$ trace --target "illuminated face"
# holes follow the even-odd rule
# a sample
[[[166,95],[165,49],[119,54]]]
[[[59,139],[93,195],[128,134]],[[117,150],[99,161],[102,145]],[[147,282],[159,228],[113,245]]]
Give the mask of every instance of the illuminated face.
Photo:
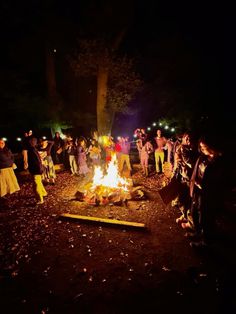
[[[185,135],[187,136],[183,137],[183,144],[186,145],[190,145],[190,139],[189,135]]]
[[[207,156],[213,157],[214,156],[214,152],[205,144],[201,142],[200,143],[200,149],[203,154]]]
[[[5,144],[4,140],[1,139],[0,142],[0,149],[3,149],[5,146]]]
[[[160,137],[161,137],[161,130],[157,130],[157,136]]]

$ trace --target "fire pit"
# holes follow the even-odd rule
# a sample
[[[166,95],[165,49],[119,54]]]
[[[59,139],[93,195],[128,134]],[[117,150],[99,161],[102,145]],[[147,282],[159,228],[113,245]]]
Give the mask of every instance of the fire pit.
[[[75,196],[78,201],[82,201],[88,204],[97,206],[100,205],[112,204],[117,205],[121,205],[132,199],[138,200],[139,199],[144,199],[145,196],[143,191],[141,190],[141,186],[133,187],[133,182],[131,178],[122,177],[119,173],[118,165],[116,155],[113,156],[107,167],[107,168],[104,172],[100,166],[95,167],[92,181],[90,183],[86,184],[85,191],[77,191]]]

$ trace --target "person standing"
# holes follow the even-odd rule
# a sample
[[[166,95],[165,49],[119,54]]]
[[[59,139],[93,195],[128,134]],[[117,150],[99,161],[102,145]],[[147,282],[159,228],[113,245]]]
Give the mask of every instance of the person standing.
[[[120,161],[119,168],[120,173],[122,173],[124,166],[125,162],[129,172],[131,172],[132,169],[131,168],[129,152],[130,152],[130,143],[128,141],[128,137],[122,137],[120,145],[121,149],[120,152]]]
[[[22,143],[22,150],[23,160],[23,164],[24,170],[28,169],[28,153],[27,155],[29,144],[29,140],[33,137],[33,133],[32,130],[28,130],[30,131],[24,133],[24,137]]]
[[[149,155],[153,152],[153,148],[152,144],[148,141],[142,146],[141,153],[141,164],[143,172],[143,173],[147,178],[149,174],[148,171],[148,165]]]
[[[60,164],[64,163],[64,142],[62,138],[61,137],[59,132],[56,132],[53,140],[54,142],[54,144],[53,149],[54,147],[53,154],[53,158],[54,164]]]
[[[191,201],[189,193],[190,180],[192,175],[193,170],[197,157],[197,155],[193,148],[191,141],[191,137],[189,133],[185,133],[182,138],[182,143],[178,147],[176,153],[176,158],[177,166],[175,170],[174,174],[176,178],[181,184],[179,189],[179,193],[177,203],[179,207],[182,214],[179,218],[175,219],[177,223],[188,222],[188,213],[190,209]]]
[[[155,157],[156,171],[157,173],[161,173],[163,172],[164,156],[164,148],[167,142],[166,138],[162,136],[161,132],[162,131],[158,129],[157,132],[157,137],[155,137],[156,146],[155,153]],[[161,167],[158,165],[161,164]]]
[[[90,159],[92,161],[92,165],[93,167],[98,165],[100,164],[101,156],[101,150],[100,146],[99,146],[97,141],[93,139],[91,142],[91,145],[90,145],[88,150]]]
[[[86,140],[82,137],[81,137],[78,142],[77,150],[78,154],[78,159],[79,171],[79,175],[84,176],[90,172],[90,169],[88,168],[87,161],[87,156],[88,150],[86,146]]]
[[[34,185],[36,196],[38,200],[37,204],[41,204],[45,203],[43,197],[48,195],[43,185],[42,181],[43,167],[41,159],[38,151],[36,148],[37,143],[37,139],[32,137],[29,141],[28,154],[28,169],[34,180]]]
[[[199,146],[201,154],[195,164],[190,183],[190,195],[192,198],[191,212],[192,218],[192,222],[182,223],[182,227],[185,228],[192,227],[198,237],[197,241],[193,241],[189,244],[193,247],[203,246],[210,243],[215,240],[216,230],[216,220],[217,216],[223,208],[224,190],[226,180],[225,171],[225,165],[223,161],[221,149],[219,148],[220,144],[215,140],[214,136],[204,136],[199,141]]]
[[[78,175],[77,155],[77,147],[74,140],[72,138],[68,143],[68,145],[66,149],[67,153],[69,157],[69,161],[71,173],[71,175]]]
[[[43,167],[43,171],[42,178],[45,183],[54,185],[56,176],[54,165],[51,155],[51,151],[54,143],[53,141],[49,141],[45,139],[42,139],[40,142],[39,153],[42,161]]]
[[[11,194],[15,192],[20,190],[17,179],[14,172],[13,167],[14,161],[12,152],[5,146],[5,142],[1,137],[0,142],[0,197],[4,197],[7,194]]]

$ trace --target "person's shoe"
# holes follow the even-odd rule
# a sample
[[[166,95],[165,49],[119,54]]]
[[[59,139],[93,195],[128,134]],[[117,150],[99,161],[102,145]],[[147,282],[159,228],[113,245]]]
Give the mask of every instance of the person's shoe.
[[[35,204],[39,205],[44,203],[44,201],[42,200],[39,201]]]
[[[194,240],[197,241],[198,239],[198,242],[201,237],[202,236],[192,230],[191,232],[191,230],[187,232],[183,235],[186,237],[193,240],[192,241],[194,241]]]
[[[207,246],[204,240],[200,240],[202,241],[192,241],[190,242],[190,246],[193,248],[203,248]]]
[[[193,229],[191,224],[188,222],[184,223],[186,222],[182,222],[181,225],[182,228],[184,229],[188,229],[192,230]]]

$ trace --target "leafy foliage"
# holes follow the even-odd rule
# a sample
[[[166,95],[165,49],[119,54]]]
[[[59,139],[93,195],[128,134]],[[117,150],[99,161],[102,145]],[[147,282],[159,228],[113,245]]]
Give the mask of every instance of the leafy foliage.
[[[71,67],[77,76],[87,77],[88,76],[97,76],[98,68],[100,65],[104,67],[108,70],[108,91],[106,108],[114,112],[128,112],[128,105],[138,91],[141,89],[142,83],[140,76],[134,71],[134,60],[125,56],[120,56],[113,51],[103,40],[91,40],[85,39],[79,41],[79,49],[75,52],[73,56],[69,56],[68,60],[69,60]]]

